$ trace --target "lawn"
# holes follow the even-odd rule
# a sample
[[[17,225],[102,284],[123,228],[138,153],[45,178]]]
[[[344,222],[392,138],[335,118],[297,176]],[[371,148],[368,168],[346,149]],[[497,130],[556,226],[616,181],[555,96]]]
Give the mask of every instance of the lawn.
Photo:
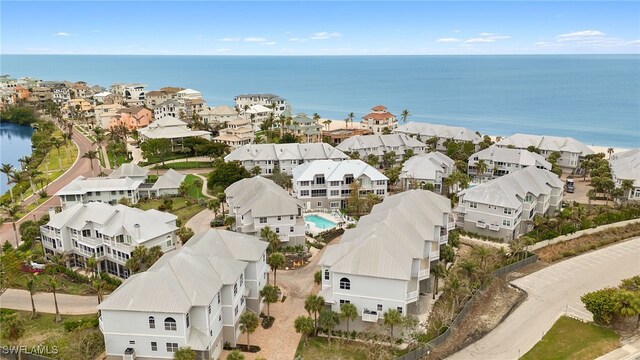
[[[397,350],[385,348],[378,346],[373,347],[366,343],[333,338],[329,344],[326,338],[320,337],[310,337],[306,346],[304,344],[304,340],[301,340],[296,351],[296,358],[301,358],[307,360],[366,360],[374,358],[377,359],[394,359],[400,354]]]
[[[558,319],[554,325],[534,347],[521,358],[523,360],[546,359],[566,359],[571,360],[586,359],[594,359],[615,349],[620,347],[619,336],[615,331],[601,327],[591,323],[584,323],[575,319],[563,316]]]
[[[152,169],[173,169],[177,170],[182,169],[209,168],[213,168],[213,162],[188,161],[183,162],[167,163],[164,165],[158,165]]]
[[[84,284],[79,282],[75,282],[63,275],[58,275],[56,278],[59,288],[56,292],[75,295],[89,295],[93,293],[88,284]],[[20,273],[12,284],[12,288],[22,289],[26,290],[28,281],[32,277],[34,277],[38,291],[48,291],[50,275],[42,273],[38,275],[33,275],[26,273]]]
[[[18,217],[21,218],[51,198],[51,196],[47,196],[46,198],[39,197],[33,202],[25,207],[23,207],[21,211],[18,213]]]
[[[189,200],[193,203],[194,199],[189,199],[182,197],[174,197],[170,198],[173,202],[172,208],[169,212],[177,216],[182,222],[183,225],[192,217],[199,212],[206,208],[203,206],[199,205],[197,201],[195,203],[191,204],[188,203]],[[139,208],[143,210],[155,209],[159,209],[163,205],[164,199],[150,199],[139,203]]]
[[[24,321],[24,334],[20,339],[11,341],[1,337],[2,345],[16,345],[25,346],[33,352],[40,352],[44,355],[56,359],[94,358],[92,355],[104,351],[104,343],[102,339],[102,335],[97,327],[92,327],[95,323],[96,315],[73,316],[62,315],[63,322],[54,323],[54,314],[39,313],[35,319],[29,320],[30,312],[2,309],[0,318],[4,322],[7,317],[15,314]],[[64,322],[83,321],[87,323],[94,321],[88,328],[71,332],[65,330]]]
[[[187,175],[184,182],[188,187],[187,195],[192,198],[197,199],[202,199],[206,198],[202,193],[202,187],[197,187],[193,186],[194,182],[197,180],[203,182],[205,181],[195,175],[191,174]]]

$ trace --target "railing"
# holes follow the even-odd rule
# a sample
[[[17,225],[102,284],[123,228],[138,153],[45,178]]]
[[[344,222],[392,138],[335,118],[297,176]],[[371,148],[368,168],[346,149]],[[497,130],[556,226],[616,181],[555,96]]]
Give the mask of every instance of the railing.
[[[454,221],[452,222],[447,223],[447,229],[448,231],[454,229],[456,226],[456,222]]]
[[[418,274],[418,278],[421,280],[430,276],[429,275],[430,270],[428,269],[423,269],[425,270],[420,270]]]
[[[476,227],[481,228],[483,229],[487,227],[487,224],[483,221],[477,221],[476,223]]]
[[[418,291],[414,291],[406,294],[406,301],[412,301],[417,299],[418,297],[419,292]]]
[[[378,315],[377,311],[369,311],[365,309],[365,310],[362,311],[361,316],[363,321],[366,322],[377,322],[378,320]]]
[[[496,224],[490,224],[489,227],[490,230],[494,231],[498,231],[500,230],[500,226]]]
[[[104,328],[103,321],[102,317],[99,317],[99,327],[102,332],[104,332]]]
[[[440,259],[439,249],[438,251],[434,251],[430,252],[429,256],[429,260],[431,261],[435,261]]]
[[[440,236],[440,240],[439,242],[440,244],[444,244],[448,242],[448,235],[449,234]]]

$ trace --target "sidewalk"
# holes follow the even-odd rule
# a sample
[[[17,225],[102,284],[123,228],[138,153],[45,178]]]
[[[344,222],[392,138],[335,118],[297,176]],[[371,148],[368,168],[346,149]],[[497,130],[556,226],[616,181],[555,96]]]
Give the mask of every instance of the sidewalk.
[[[638,339],[615,350],[596,359],[597,360],[636,360],[640,359],[640,337]]]
[[[57,293],[56,296],[60,313],[64,315],[81,315],[97,313],[97,296],[86,296],[62,294]],[[25,290],[11,289],[7,289],[0,297],[0,307],[17,310],[32,311],[29,292]],[[36,309],[37,312],[51,313],[55,314],[54,298],[52,293],[41,292],[33,296]]]

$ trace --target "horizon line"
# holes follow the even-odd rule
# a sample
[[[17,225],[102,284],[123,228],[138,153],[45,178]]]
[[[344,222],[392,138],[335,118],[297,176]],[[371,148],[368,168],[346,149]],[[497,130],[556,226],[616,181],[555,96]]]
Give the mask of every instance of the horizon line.
[[[223,57],[334,57],[357,56],[361,57],[382,56],[473,56],[547,56],[552,55],[575,56],[582,56],[587,55],[591,56],[598,55],[608,56],[613,55],[640,55],[640,52],[633,52],[631,53],[515,53],[493,54],[488,53],[484,54],[393,54],[109,54],[73,53],[75,54],[53,53],[49,54],[17,53],[0,53],[0,56],[91,56],[200,56]]]

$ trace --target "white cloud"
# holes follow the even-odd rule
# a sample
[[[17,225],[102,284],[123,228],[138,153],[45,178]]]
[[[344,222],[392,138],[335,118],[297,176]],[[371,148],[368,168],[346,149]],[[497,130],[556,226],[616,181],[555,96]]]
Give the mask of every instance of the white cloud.
[[[76,34],[73,34],[65,32],[58,32],[54,34],[54,36],[61,37],[67,37],[75,35]]]
[[[561,34],[556,37],[557,41],[562,42],[573,41],[577,41],[587,39],[599,38],[604,37],[605,33],[597,30],[584,30],[586,31],[581,31],[563,34]]]
[[[636,40],[628,42],[628,45],[640,45],[640,39]]]
[[[262,45],[276,45],[277,43],[278,42],[271,41],[269,42],[263,42]]]
[[[478,34],[478,37],[472,38],[471,38],[464,40],[464,43],[472,44],[475,43],[492,43],[498,40],[508,39],[512,38],[510,36],[502,35],[498,35],[494,33],[487,32],[483,32]]]
[[[441,43],[451,43],[460,42],[463,40],[456,38],[439,38],[441,39],[437,39],[436,42]]]
[[[248,37],[243,39],[244,42],[266,42],[267,40],[265,38],[259,37]]]
[[[548,45],[551,43],[544,41],[540,41],[542,42],[536,42],[535,45],[540,46]]]
[[[301,38],[297,38],[293,37],[295,38],[290,38],[289,41],[292,42],[303,42],[307,41],[307,39]]]
[[[315,40],[321,40],[339,37],[341,37],[341,34],[337,32],[318,32],[311,35],[310,39]]]
[[[465,40],[465,43],[490,43],[495,42],[495,40],[490,38],[473,38]]]
[[[482,33],[480,33],[479,36],[484,37],[495,36],[495,34],[494,33],[484,32]]]
[[[221,48],[216,50],[218,52],[229,52],[232,50],[225,48]]]
[[[227,38],[223,38],[218,41],[225,42],[235,42],[240,41],[240,38],[236,38],[226,37]]]

